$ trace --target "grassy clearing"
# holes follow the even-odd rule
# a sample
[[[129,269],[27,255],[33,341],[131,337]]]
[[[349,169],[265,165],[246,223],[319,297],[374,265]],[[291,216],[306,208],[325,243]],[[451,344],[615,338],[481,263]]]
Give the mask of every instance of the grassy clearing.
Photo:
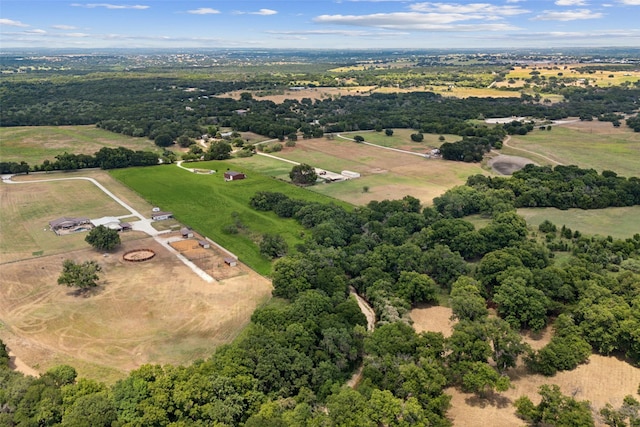
[[[0,263],[66,252],[70,250],[86,248],[85,233],[58,236],[49,229],[49,221],[62,216],[83,216],[94,218],[125,215],[127,211],[90,182],[86,181],[71,181],[35,182],[24,184],[0,184],[0,206],[2,213],[0,217]],[[50,174],[47,178],[62,178],[67,174]]]
[[[25,161],[31,165],[42,163],[45,159],[54,160],[56,155],[66,152],[76,154],[93,154],[103,147],[115,148],[120,146],[134,150],[157,151],[158,149],[151,140],[144,138],[136,138],[107,131],[91,125],[85,126],[68,126],[16,127],[0,128],[0,158],[4,161],[13,162]]]
[[[423,134],[424,140],[420,144],[411,140],[411,134],[418,132],[411,129],[393,129],[394,132],[392,136],[387,136],[384,131],[380,132],[368,132],[362,134],[366,141],[378,145],[386,147],[396,148],[423,153],[428,151],[433,148],[439,147],[445,142],[451,142],[461,140],[460,136],[449,134],[441,135],[445,138],[444,142],[439,140],[440,135],[436,134]],[[343,134],[348,137],[352,137],[358,134],[357,132],[352,132]]]
[[[211,238],[239,256],[240,260],[253,268],[261,274],[268,275],[271,269],[271,261],[261,256],[257,247],[263,233],[275,233],[283,236],[292,251],[296,244],[301,242],[305,230],[292,219],[282,219],[270,212],[261,212],[253,210],[249,205],[250,198],[258,191],[282,192],[294,198],[325,203],[333,202],[348,206],[344,203],[331,200],[319,194],[255,173],[250,170],[238,167],[239,162],[204,162],[197,166],[222,171],[229,169],[239,169],[248,174],[247,180],[224,182],[221,172],[211,175],[197,175],[173,166],[163,166],[148,168],[134,168],[111,171],[114,177],[133,189],[154,205],[174,213],[175,218],[181,223],[188,225],[201,234]],[[228,234],[222,230],[235,224],[240,225],[239,234]]]
[[[615,128],[609,122],[578,122],[560,126],[555,126],[551,132],[536,130],[524,136],[513,136],[508,145],[514,148],[520,148],[544,155],[567,165],[573,164],[585,168],[592,168],[599,171],[606,170],[612,170],[622,176],[640,176],[640,134],[625,127]],[[516,150],[511,151],[506,148],[505,153],[529,157],[541,164],[550,164],[540,157],[532,157],[527,153]]]
[[[632,207],[621,207],[591,210],[582,210],[578,209],[560,210],[553,208],[526,208],[518,210],[518,214],[523,216],[529,225],[537,229],[537,226],[545,220],[548,220],[560,227],[565,225],[573,230],[578,230],[585,234],[607,236],[611,236],[617,238],[626,238],[631,237],[635,234],[640,232],[640,206],[634,206]]]
[[[313,186],[308,189],[358,206],[373,200],[396,199],[411,195],[421,200],[423,204],[430,204],[433,198],[440,195],[453,186],[463,184],[470,175],[488,173],[478,164],[473,164],[432,159],[405,154],[357,143],[339,138],[330,139],[321,138],[299,141],[294,148],[285,147],[277,156],[331,171],[338,172],[345,170],[355,171],[361,174],[361,178],[330,184]],[[241,162],[245,161],[273,176],[286,177],[292,166],[283,162],[279,167],[274,160],[259,155],[249,159],[238,159],[234,161]],[[396,137],[395,132],[393,137],[377,134],[380,139]],[[374,133],[366,133],[365,138],[369,138]],[[438,135],[429,135],[437,140]],[[364,192],[364,187],[368,187],[368,191]],[[402,141],[400,134],[397,139]]]

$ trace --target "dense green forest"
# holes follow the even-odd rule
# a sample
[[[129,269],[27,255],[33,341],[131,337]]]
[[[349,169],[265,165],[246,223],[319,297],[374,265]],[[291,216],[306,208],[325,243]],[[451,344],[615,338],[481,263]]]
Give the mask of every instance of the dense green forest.
[[[589,120],[595,118],[612,121],[620,120],[618,114],[635,114],[639,88],[587,88],[567,87],[556,90],[565,98],[561,103],[545,103],[533,96],[524,95],[520,98],[473,98],[463,99],[447,98],[428,92],[417,92],[334,97],[318,100],[287,100],[281,104],[254,98],[249,92],[274,87],[283,89],[289,86],[289,80],[275,80],[219,81],[207,79],[98,77],[81,81],[71,79],[53,82],[48,80],[0,81],[0,102],[5,106],[0,112],[0,122],[5,126],[97,124],[107,130],[134,136],[144,136],[154,139],[162,133],[175,139],[182,135],[199,136],[211,124],[231,127],[238,131],[250,131],[273,138],[283,138],[294,132],[310,135],[318,125],[325,132],[336,132],[390,128],[411,128],[427,133],[443,133],[482,137],[494,132],[485,126],[470,124],[469,120],[482,118],[519,116],[553,120],[571,116]],[[238,100],[218,96],[232,90],[248,91]]]
[[[466,186],[454,188],[435,200],[434,207],[423,208],[415,197],[378,201],[349,212],[340,207],[300,201],[279,193],[259,192],[251,199],[251,207],[298,220],[309,232],[297,255],[280,258],[273,266],[274,301],[255,311],[250,325],[238,340],[217,350],[209,359],[197,361],[190,366],[143,366],[112,386],[76,377],[75,369],[65,366],[56,367],[36,379],[0,367],[0,425],[133,426],[137,425],[298,426],[448,426],[449,398],[443,390],[450,385],[485,397],[509,387],[508,373],[522,354],[529,371],[549,375],[584,364],[592,352],[625,357],[632,363],[640,364],[640,234],[626,239],[590,236],[545,222],[534,231],[515,212],[513,189],[535,183],[540,171],[527,169],[522,175],[506,179],[497,189],[472,176]],[[436,303],[447,300],[457,321],[450,338],[434,332],[415,333],[407,313],[417,303]],[[588,406],[552,388],[540,389],[544,402],[565,418],[582,420],[579,425],[592,425],[595,421]],[[535,352],[522,339],[520,331],[539,331],[553,321],[554,337],[548,345]],[[348,289],[352,286],[374,308],[377,322],[373,332],[366,329],[366,320]],[[546,411],[525,399],[516,402],[518,414],[529,423],[545,418]],[[482,214],[492,219],[479,230],[460,215],[475,211],[478,203]],[[364,369],[357,389],[343,385],[359,365]],[[561,183],[568,172],[583,177],[591,172],[560,169],[552,175]],[[603,175],[618,184],[628,182],[623,178]],[[612,417],[624,409],[606,408]],[[499,317],[490,317],[488,307],[494,307]]]

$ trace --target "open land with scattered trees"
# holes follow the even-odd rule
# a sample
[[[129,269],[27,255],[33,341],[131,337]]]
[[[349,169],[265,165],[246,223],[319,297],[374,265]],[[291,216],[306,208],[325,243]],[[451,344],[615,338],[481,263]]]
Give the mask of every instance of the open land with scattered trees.
[[[427,55],[407,61],[394,58],[365,59],[368,54],[315,56],[297,65],[265,62],[256,53],[252,67],[218,64],[216,77],[174,66],[142,68],[133,76],[113,70],[109,56],[93,66],[62,57],[60,71],[16,73],[44,59],[3,57],[0,82],[1,172],[24,184],[1,183],[0,374],[0,425],[197,425],[286,426],[467,425],[488,417],[498,425],[636,425],[640,417],[640,232],[637,221],[626,221],[640,207],[637,118],[640,75],[632,64],[581,64],[577,57],[560,64],[552,57]],[[86,180],[34,181],[90,175],[148,217],[153,206],[172,212],[173,219],[152,223],[172,244],[138,231],[123,232],[119,243],[101,227],[85,242],[86,232],[57,237],[45,224],[61,216],[127,216],[129,212]],[[486,160],[501,153],[527,158],[510,177],[495,173]],[[199,241],[181,235],[184,226],[201,237],[209,237],[237,255],[242,263],[231,268],[226,252],[201,249]],[[360,178],[328,184],[317,171],[358,172]],[[150,262],[128,263],[121,254],[140,249],[157,254]],[[224,171],[241,171],[245,179],[224,182]],[[40,376],[27,376],[13,369],[26,363]],[[360,306],[364,301],[376,315],[371,325]],[[210,283],[194,273],[198,268],[210,275]],[[485,123],[484,118],[507,118],[503,123]],[[174,250],[197,266],[179,261]]]

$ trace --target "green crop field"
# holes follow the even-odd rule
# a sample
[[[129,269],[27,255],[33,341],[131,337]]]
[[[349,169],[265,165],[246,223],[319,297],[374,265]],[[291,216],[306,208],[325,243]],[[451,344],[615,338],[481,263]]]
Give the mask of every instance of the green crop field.
[[[518,214],[524,217],[529,225],[535,228],[546,219],[560,227],[564,225],[574,230],[578,230],[585,234],[607,236],[611,236],[615,238],[628,238],[640,232],[640,205],[631,207],[621,207],[591,210],[583,210],[577,209],[561,210],[553,208],[532,208],[518,209]]]
[[[146,138],[136,138],[107,131],[91,125],[85,126],[58,126],[8,127],[0,128],[0,159],[5,162],[17,162],[24,161],[32,165],[39,164],[48,159],[53,161],[56,155],[66,152],[74,154],[85,154],[92,155],[103,147],[115,148],[120,146],[134,150],[153,151],[159,150],[152,141]]]
[[[553,127],[552,132],[535,130],[524,136],[513,136],[508,144],[516,150],[504,149],[504,154],[512,154],[531,158],[541,164],[550,164],[542,159],[517,150],[519,148],[544,155],[566,165],[577,165],[584,168],[593,168],[600,172],[604,170],[611,170],[622,176],[640,176],[640,133],[634,132],[623,125],[619,128],[614,128],[611,123],[593,121]]]
[[[196,231],[212,239],[234,253],[245,263],[263,275],[268,275],[271,270],[271,261],[260,255],[258,246],[261,236],[267,233],[278,234],[284,237],[292,252],[295,245],[302,242],[305,229],[292,219],[281,219],[271,212],[262,212],[252,209],[249,205],[250,198],[258,191],[282,192],[294,198],[325,203],[333,202],[348,207],[346,203],[330,199],[324,196],[263,175],[247,168],[239,169],[247,174],[247,179],[228,183],[223,180],[222,171],[229,169],[239,170],[238,162],[198,162],[198,167],[216,170],[220,172],[210,175],[194,174],[174,166],[164,166],[115,170],[111,172],[114,177],[133,189],[152,204],[172,212],[178,221],[191,227]],[[229,234],[222,230],[235,224],[241,225],[239,234]]]

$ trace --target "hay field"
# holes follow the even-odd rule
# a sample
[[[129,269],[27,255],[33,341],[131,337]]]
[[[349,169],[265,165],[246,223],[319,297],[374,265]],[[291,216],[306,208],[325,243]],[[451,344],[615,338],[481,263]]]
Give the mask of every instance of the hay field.
[[[117,252],[106,257],[90,249],[82,250],[3,265],[0,280],[0,337],[23,362],[41,372],[57,364],[66,363],[76,367],[80,376],[112,382],[145,363],[187,364],[199,358],[206,358],[220,345],[231,341],[247,324],[254,309],[270,298],[271,285],[268,280],[244,267],[244,274],[212,284],[206,283],[167,250],[149,236],[125,242]],[[68,258],[76,261],[95,260],[103,267],[101,285],[92,295],[85,297],[75,295],[71,289],[56,284],[63,260]],[[158,254],[151,260],[140,263],[128,263],[121,257],[125,251],[148,247]]]
[[[590,357],[589,362],[571,371],[560,372],[552,377],[527,374],[522,364],[508,372],[513,387],[508,391],[496,395],[490,399],[481,399],[470,393],[464,393],[454,388],[449,388],[445,392],[452,396],[451,405],[448,416],[456,427],[470,427],[478,425],[478,420],[490,420],[491,427],[510,427],[525,424],[522,420],[515,416],[513,404],[518,397],[526,395],[536,404],[541,400],[536,390],[543,384],[557,384],[565,395],[574,395],[577,400],[590,400],[594,415],[594,419],[598,420],[596,413],[609,402],[615,407],[621,406],[624,396],[631,394],[635,396],[640,382],[640,370],[625,362],[612,357],[606,357],[594,354]],[[453,324],[450,320],[451,312],[450,308],[434,306],[412,310],[411,316],[414,321],[414,327],[418,332],[429,330],[450,334],[450,329]],[[525,340],[534,348],[538,349],[545,345],[552,336],[548,327],[539,337],[533,338],[525,335]],[[596,425],[604,425],[597,422]]]
[[[551,163],[540,156],[533,156],[529,153],[517,150],[520,148],[549,157],[564,165],[577,165],[584,168],[593,168],[600,172],[604,170],[612,170],[622,176],[628,177],[635,176],[640,177],[640,133],[634,132],[623,124],[618,128],[613,127],[609,122],[594,121],[588,122],[576,121],[552,127],[552,131],[535,130],[524,136],[512,136],[507,146],[501,152],[530,158],[541,165]]]
[[[453,186],[463,184],[470,175],[488,173],[478,164],[473,164],[432,159],[401,153],[357,143],[339,138],[330,139],[320,138],[298,141],[295,147],[285,147],[282,151],[274,154],[280,157],[336,172],[347,170],[359,172],[362,178],[329,184],[319,184],[308,189],[357,205],[365,204],[372,200],[395,199],[410,195],[420,199],[423,204],[430,204],[433,198],[440,195]],[[251,162],[260,162],[263,157],[259,157]],[[368,187],[368,191],[364,192],[363,187]]]
[[[31,165],[40,164],[47,159],[54,161],[56,155],[65,153],[82,154],[92,155],[103,147],[116,148],[120,146],[134,150],[158,151],[158,147],[150,140],[146,138],[136,138],[107,131],[92,125],[82,126],[44,126],[22,127],[8,127],[0,128],[0,158],[7,162],[16,162],[25,161]]]

